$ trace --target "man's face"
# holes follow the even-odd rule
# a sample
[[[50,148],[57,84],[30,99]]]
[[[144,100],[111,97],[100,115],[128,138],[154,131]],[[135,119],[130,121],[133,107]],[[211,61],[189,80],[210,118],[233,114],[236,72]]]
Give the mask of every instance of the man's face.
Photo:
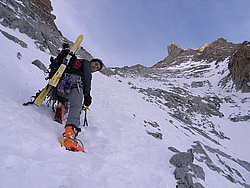
[[[100,69],[100,67],[101,67],[99,62],[91,62],[91,71],[94,72]]]

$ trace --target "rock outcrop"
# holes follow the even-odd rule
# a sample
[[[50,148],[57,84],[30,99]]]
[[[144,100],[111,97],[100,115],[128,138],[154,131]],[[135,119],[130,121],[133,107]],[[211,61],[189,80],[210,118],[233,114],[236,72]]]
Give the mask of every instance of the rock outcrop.
[[[6,27],[13,29],[18,29],[20,32],[25,34],[36,41],[35,42],[36,45],[40,50],[51,53],[53,55],[57,55],[59,49],[64,42],[70,43],[70,47],[74,43],[70,41],[62,35],[62,34],[58,29],[54,21],[57,17],[51,13],[53,10],[50,0],[21,0],[17,1],[13,0],[6,0],[4,1],[0,1],[0,24]],[[78,54],[84,58],[90,59],[93,57],[86,50],[82,48]],[[23,47],[27,47],[24,43],[19,42]],[[5,36],[11,40],[9,36],[1,31]],[[15,42],[20,39],[15,39],[14,43]]]
[[[243,42],[231,57],[229,63],[228,62],[228,67],[230,71],[232,78],[233,81],[237,90],[241,90],[243,92],[250,92],[250,84],[249,86],[250,80],[250,42],[248,41],[244,41],[246,42]]]
[[[240,44],[234,44],[230,42],[228,42],[224,39],[223,38],[219,38],[219,39],[215,41],[210,44],[206,43],[203,47],[199,47],[195,49],[187,49],[185,50],[181,48],[178,44],[173,43],[169,45],[168,44],[167,50],[168,48],[168,56],[161,61],[152,66],[154,68],[158,68],[167,67],[171,65],[178,64],[188,60],[196,61],[197,62],[203,60],[210,61],[222,61],[226,59],[226,58],[230,56],[239,48]]]
[[[187,151],[189,152],[179,152],[178,150],[177,154],[173,155],[169,162],[176,167],[175,171],[174,172],[175,179],[178,180],[176,188],[187,188],[191,187],[198,188],[204,188],[204,186],[200,183],[196,182],[195,184],[193,180],[195,178],[199,178],[205,181],[205,173],[201,167],[195,164],[193,164],[194,160],[194,155],[192,152],[192,150]],[[169,148],[170,150],[172,149],[170,148]]]
[[[168,67],[181,64],[183,62],[191,60],[197,62],[202,61],[206,61],[210,62],[214,61],[218,64],[223,61],[227,58],[231,59],[228,64],[228,69],[230,70],[230,74],[225,80],[229,81],[231,78],[234,83],[235,90],[240,90],[243,92],[250,92],[250,42],[246,41],[241,44],[234,44],[231,42],[227,42],[224,38],[220,38],[210,44],[206,43],[203,47],[199,47],[195,49],[189,49],[185,50],[181,48],[178,44],[173,43],[168,46],[168,56],[161,61],[155,64],[152,68],[159,68]]]

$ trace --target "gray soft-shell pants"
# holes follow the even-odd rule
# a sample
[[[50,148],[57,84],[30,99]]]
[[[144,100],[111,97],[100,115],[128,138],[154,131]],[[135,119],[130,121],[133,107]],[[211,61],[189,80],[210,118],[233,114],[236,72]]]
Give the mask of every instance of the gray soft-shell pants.
[[[71,80],[72,88],[70,88],[70,92],[68,93],[67,94],[61,91],[60,90],[63,80],[60,81],[57,87],[57,95],[64,98],[64,99],[68,99],[68,102],[64,102],[65,108],[68,109],[68,116],[66,122],[66,123],[70,123],[74,125],[78,128],[79,128],[80,124],[80,116],[82,107],[83,95],[83,91],[82,87],[76,87],[77,83],[77,77],[79,77],[78,75],[74,74],[69,74],[69,79]]]

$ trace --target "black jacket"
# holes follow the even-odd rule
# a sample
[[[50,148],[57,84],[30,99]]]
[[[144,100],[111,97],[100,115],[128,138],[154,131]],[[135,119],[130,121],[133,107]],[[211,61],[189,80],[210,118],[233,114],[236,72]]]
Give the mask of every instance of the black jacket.
[[[72,58],[69,63],[65,72],[68,73],[73,73],[78,75],[82,77],[83,86],[83,90],[84,96],[85,99],[90,97],[91,83],[92,78],[91,65],[90,61],[83,59],[74,59]],[[81,67],[78,66],[80,65],[75,65],[75,64],[79,64],[80,61]],[[73,68],[75,67],[80,67],[77,69]]]
[[[84,85],[83,84],[83,88],[84,98],[89,97],[90,97],[91,83],[92,78],[91,65],[90,61],[86,60],[83,60],[81,61],[83,66],[82,70],[83,72],[82,80]]]

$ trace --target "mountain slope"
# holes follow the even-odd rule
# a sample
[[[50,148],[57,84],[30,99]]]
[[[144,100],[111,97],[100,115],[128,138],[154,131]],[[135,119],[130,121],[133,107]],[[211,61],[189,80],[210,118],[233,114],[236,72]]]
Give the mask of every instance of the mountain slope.
[[[189,174],[193,174],[192,181],[196,187],[249,187],[250,182],[249,171],[249,149],[248,145],[249,120],[243,121],[231,121],[248,114],[250,100],[247,94],[236,92],[231,90],[232,83],[225,83],[223,88],[217,85],[227,74],[227,59],[219,63],[202,61],[198,62],[188,61],[166,68],[136,68],[116,70],[113,76],[108,77],[99,73],[94,73],[92,90],[93,104],[88,115],[89,127],[85,127],[78,137],[85,143],[86,153],[76,153],[64,150],[60,145],[58,140],[64,129],[62,125],[52,121],[52,108],[47,108],[45,102],[41,107],[21,105],[39,89],[43,88],[47,83],[44,79],[43,72],[30,63],[37,58],[47,65],[50,55],[37,49],[33,40],[16,30],[12,30],[0,25],[0,29],[8,33],[27,44],[27,49],[0,34],[1,44],[0,76],[1,80],[0,97],[2,141],[0,145],[0,159],[2,166],[0,173],[0,187],[6,188],[25,187],[56,187],[60,188],[101,187],[137,187],[175,187],[178,183],[173,174],[177,168],[169,162],[174,155],[180,152],[185,153],[188,149],[193,154],[194,158]]]
[[[208,60],[192,61],[193,56],[179,56],[167,65],[155,68],[155,66],[148,68],[139,65],[131,67],[116,68],[112,69],[115,74],[126,79],[126,83],[133,89],[144,95],[143,98],[147,101],[153,103],[165,111],[165,125],[158,122],[156,118],[154,125],[158,125],[152,133],[165,136],[166,133],[160,130],[164,126],[173,126],[188,137],[193,137],[193,144],[189,143],[189,148],[194,154],[195,159],[206,164],[209,169],[220,174],[233,183],[238,183],[242,186],[248,187],[249,186],[241,173],[244,173],[248,178],[249,168],[249,151],[247,144],[249,141],[248,135],[249,125],[249,95],[245,93],[236,92],[233,83],[229,77],[229,73],[228,66],[229,58],[225,58],[223,61],[219,60]],[[171,145],[175,147],[174,151],[178,150],[184,151],[189,149],[181,149],[173,143]],[[242,172],[237,170],[241,168]]]
[[[44,62],[48,61],[49,55],[39,51],[32,46],[33,41],[16,31],[1,27],[1,29],[27,42],[29,49],[24,49],[11,41],[0,35],[3,44],[1,48],[2,53],[1,62],[1,81],[1,126],[3,141],[0,145],[1,151],[0,159],[2,164],[0,187],[28,187],[118,187],[143,187],[159,185],[161,187],[174,186],[175,182],[172,178],[172,172],[167,169],[170,151],[166,148],[160,146],[164,144],[150,137],[145,133],[143,125],[143,116],[136,110],[142,110],[151,106],[150,104],[140,108],[136,107],[143,101],[137,93],[120,83],[98,73],[94,74],[93,85],[93,94],[94,101],[88,116],[89,126],[84,129],[80,136],[84,143],[86,148],[87,153],[76,153],[67,151],[60,147],[58,140],[64,129],[62,125],[52,121],[52,111],[44,105],[39,108],[35,106],[21,106],[23,102],[46,84],[42,71],[30,64],[37,57]],[[22,59],[18,59],[16,55],[19,51],[22,55]],[[161,159],[162,153],[165,155],[164,159]],[[134,114],[138,116],[136,119]]]

